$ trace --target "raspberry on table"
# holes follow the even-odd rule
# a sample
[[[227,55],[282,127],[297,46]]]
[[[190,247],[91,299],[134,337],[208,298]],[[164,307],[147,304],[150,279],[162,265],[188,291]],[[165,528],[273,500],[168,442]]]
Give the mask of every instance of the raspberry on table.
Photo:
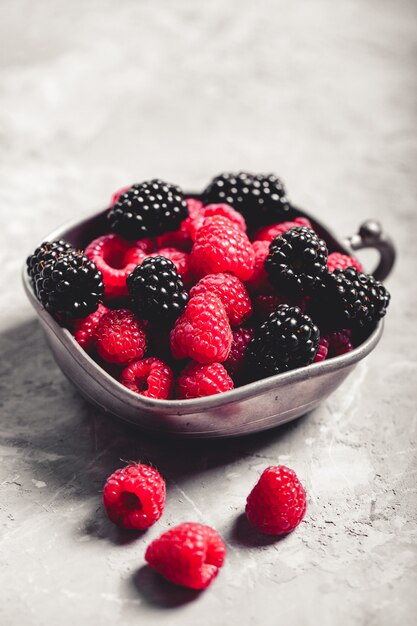
[[[190,251],[193,244],[193,240],[190,235],[191,225],[194,219],[198,217],[204,209],[204,205],[200,200],[193,198],[187,198],[186,200],[189,216],[181,222],[179,229],[175,231],[165,233],[156,237],[156,244],[158,248],[169,248],[173,247],[186,252]]]
[[[175,359],[183,359],[188,357],[200,363],[222,362],[226,359],[230,351],[232,340],[232,333],[229,321],[223,305],[219,298],[213,294],[208,292],[191,298],[184,312],[176,321],[170,336],[172,353]]]
[[[226,204],[209,204],[201,209],[197,216],[191,219],[188,228],[193,242],[196,238],[197,233],[203,224],[206,218],[216,215],[222,216],[230,220],[237,228],[243,232],[246,232],[246,223],[242,215],[230,206]]]
[[[137,266],[127,279],[127,285],[132,308],[141,319],[163,323],[172,324],[177,317],[183,312],[188,300],[188,294],[184,287],[183,282],[173,262],[164,256],[152,256],[144,259],[141,265]]]
[[[329,343],[327,339],[322,336],[321,335],[319,342],[317,352],[313,362],[315,363],[318,362],[324,361],[327,357],[329,349]]]
[[[133,185],[123,194],[111,208],[107,216],[111,230],[129,240],[133,240],[160,235],[168,231],[174,231],[178,229],[181,223],[188,215],[187,204],[180,188],[157,179]]]
[[[186,522],[169,530],[153,541],[148,547],[145,554],[145,558],[150,567],[172,583],[198,590],[207,588],[218,574],[224,562],[226,554],[226,548],[220,536],[214,529],[201,524]]]
[[[109,309],[100,303],[97,310],[86,317],[78,320],[74,320],[72,324],[72,333],[75,339],[82,348],[87,351],[92,349],[95,345],[96,339],[96,330],[99,322],[103,315],[109,311]]]
[[[121,364],[126,364],[136,359],[141,359],[144,355],[147,343],[144,329],[141,322],[136,318],[133,312],[127,309],[118,309],[109,311],[102,316],[96,329],[96,343],[98,354],[106,361]]]
[[[176,397],[179,399],[188,399],[209,396],[228,391],[234,388],[234,384],[227,371],[221,363],[217,363],[202,364],[194,362],[190,362],[180,374],[177,380],[176,391]]]
[[[235,275],[227,273],[220,273],[216,274],[208,274],[195,284],[190,291],[190,297],[192,297],[209,292],[217,296],[221,301],[229,318],[231,326],[238,326],[244,323],[245,320],[251,316],[252,312],[252,303],[243,283]]]
[[[245,358],[246,348],[249,342],[254,336],[255,332],[253,328],[246,328],[242,327],[233,331],[233,338],[230,352],[228,358],[222,363],[234,381],[242,372],[245,364]]]
[[[104,287],[104,294],[108,299],[126,296],[128,294],[126,282],[127,277],[134,269],[139,264],[147,257],[147,245],[138,246],[113,233],[111,233],[94,239],[85,249],[85,255],[94,262],[103,275]],[[144,240],[145,243],[151,240]]]
[[[270,244],[275,238],[275,237],[286,232],[292,228],[299,226],[304,226],[313,229],[311,222],[307,218],[301,217],[297,217],[292,221],[283,222],[276,224],[272,224],[268,226],[263,227],[256,232],[253,238],[254,242],[259,240],[268,241]]]
[[[103,492],[103,501],[107,514],[111,521],[122,527],[130,529],[144,530],[154,524],[161,516],[165,505],[166,491],[165,481],[157,470],[147,465],[138,463],[129,465],[114,472],[106,481]]]
[[[272,292],[273,288],[268,278],[268,275],[265,269],[265,262],[269,253],[269,242],[260,240],[254,242],[252,246],[255,255],[253,272],[251,277],[246,282],[246,286],[249,292],[253,294],[260,293],[266,294],[264,293]]]
[[[197,276],[201,277],[207,274],[230,272],[242,280],[248,280],[252,275],[254,266],[255,254],[251,244],[245,233],[240,230],[228,219],[218,214],[205,220],[203,226],[197,231],[196,240],[192,248],[190,256],[191,266]]]
[[[328,273],[332,272],[336,269],[346,269],[349,267],[353,267],[359,271],[357,272],[364,272],[361,264],[355,257],[349,256],[338,252],[334,252],[329,254],[327,262],[328,268]]]
[[[138,394],[146,397],[165,400],[170,398],[172,394],[173,380],[173,373],[169,366],[160,359],[152,357],[131,362],[122,372],[120,381],[125,387]]]
[[[324,241],[319,238],[314,231],[305,227],[297,226],[278,236],[271,242],[268,256],[265,263],[265,267],[271,283],[278,289],[282,288],[296,292],[308,292],[317,285],[327,272],[327,247]]]
[[[246,172],[237,173],[223,173],[214,178],[203,193],[203,200],[206,204],[211,203],[226,203],[230,205],[236,210],[243,214],[248,224],[255,226],[278,221],[288,215],[291,207],[285,194],[285,190],[282,181],[273,174],[253,174]]]
[[[307,315],[303,315],[299,308],[282,304],[272,313],[260,327],[256,329],[254,338],[247,345],[246,353],[248,360],[248,365],[254,377],[261,378],[270,376],[307,365],[313,361],[317,352],[320,336],[318,328]]]
[[[248,496],[246,506],[246,514],[251,525],[265,534],[278,535],[286,534],[294,530],[302,520],[306,511],[306,493],[295,472],[286,466],[279,465],[266,468],[257,483]]]
[[[104,290],[104,286],[101,273],[93,262],[81,252],[70,250],[52,258],[43,265],[35,279],[35,292],[42,305],[52,314],[64,320],[83,318],[94,312],[102,301]]]

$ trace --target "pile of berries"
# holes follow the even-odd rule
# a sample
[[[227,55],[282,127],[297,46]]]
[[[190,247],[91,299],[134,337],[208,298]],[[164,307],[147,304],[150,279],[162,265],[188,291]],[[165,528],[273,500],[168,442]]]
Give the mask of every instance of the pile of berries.
[[[201,523],[185,522],[171,528],[149,544],[145,553],[145,560],[154,570],[172,583],[197,590],[206,589],[217,576],[226,556],[226,547],[220,535],[212,528]],[[138,462],[117,470],[107,479],[103,492],[103,503],[110,520],[119,526],[127,529],[143,531],[157,522],[163,514],[166,497],[166,484],[160,473],[154,468]],[[290,533],[301,523],[306,511],[306,493],[295,472],[286,466],[279,465],[267,467],[247,497],[245,511],[248,522],[259,532],[270,535],[280,536]]]
[[[359,261],[328,247],[315,231],[314,226],[289,203],[282,183],[275,175],[221,174],[214,178],[199,198],[186,197],[180,188],[157,179],[134,185],[115,194],[107,216],[108,233],[101,233],[81,251],[64,241],[44,242],[28,260],[28,272],[36,295],[44,307],[62,324],[71,330],[77,342],[131,391],[155,399],[189,399],[220,393],[255,380],[291,370],[347,352],[364,339],[386,313],[390,296],[383,285],[363,272]]]

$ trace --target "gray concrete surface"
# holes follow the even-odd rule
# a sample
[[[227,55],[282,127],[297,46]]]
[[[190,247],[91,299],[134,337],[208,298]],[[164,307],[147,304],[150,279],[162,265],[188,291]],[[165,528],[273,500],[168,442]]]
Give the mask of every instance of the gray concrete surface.
[[[220,1],[197,2],[2,0],[0,7],[0,87],[1,333],[0,622],[6,626],[22,625],[119,624],[306,626],[416,624],[416,324],[415,251],[416,213],[415,4],[408,0]],[[19,271],[27,251],[52,227],[105,204],[115,187],[157,175],[192,189],[202,187],[215,172],[244,168],[275,171],[285,179],[291,199],[315,213],[342,235],[352,233],[365,217],[377,217],[392,234],[401,253],[389,285],[393,298],[381,344],[322,408],[290,425],[271,432],[234,441],[178,442],[148,437],[91,408],[68,383],[54,363],[20,286]],[[144,565],[144,550],[149,541],[171,525],[187,520],[204,521],[221,531],[230,549],[226,566],[212,587],[200,596],[161,582]],[[143,535],[133,536],[118,531],[104,517],[99,496],[105,477],[121,464],[121,460],[138,459],[155,463],[168,478],[168,501],[163,520]],[[261,540],[246,528],[242,514],[246,495],[264,466],[280,462],[292,466],[306,484],[309,496],[308,514],[297,531],[281,541]]]

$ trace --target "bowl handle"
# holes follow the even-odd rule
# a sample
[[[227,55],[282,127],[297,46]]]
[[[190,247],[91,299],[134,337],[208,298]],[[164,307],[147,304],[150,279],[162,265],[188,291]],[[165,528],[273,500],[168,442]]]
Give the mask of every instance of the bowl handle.
[[[384,232],[380,223],[374,220],[368,220],[360,226],[359,233],[352,236],[347,239],[347,244],[353,251],[365,248],[374,248],[378,251],[380,256],[379,263],[376,268],[372,273],[375,278],[380,281],[384,280],[390,273],[394,264],[396,256],[396,252],[394,244],[391,238]]]

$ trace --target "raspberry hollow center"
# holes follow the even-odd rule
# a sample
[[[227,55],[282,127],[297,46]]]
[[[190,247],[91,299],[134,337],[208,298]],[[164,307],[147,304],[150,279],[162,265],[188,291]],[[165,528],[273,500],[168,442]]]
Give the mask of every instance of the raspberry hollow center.
[[[140,500],[137,495],[131,492],[125,491],[121,493],[120,497],[124,506],[128,509],[131,510],[139,510],[142,508],[142,504]]]
[[[126,265],[125,258],[124,260],[125,254],[125,250],[119,249],[115,249],[113,250],[109,249],[105,251],[103,256],[105,263],[114,269],[123,269]]]

